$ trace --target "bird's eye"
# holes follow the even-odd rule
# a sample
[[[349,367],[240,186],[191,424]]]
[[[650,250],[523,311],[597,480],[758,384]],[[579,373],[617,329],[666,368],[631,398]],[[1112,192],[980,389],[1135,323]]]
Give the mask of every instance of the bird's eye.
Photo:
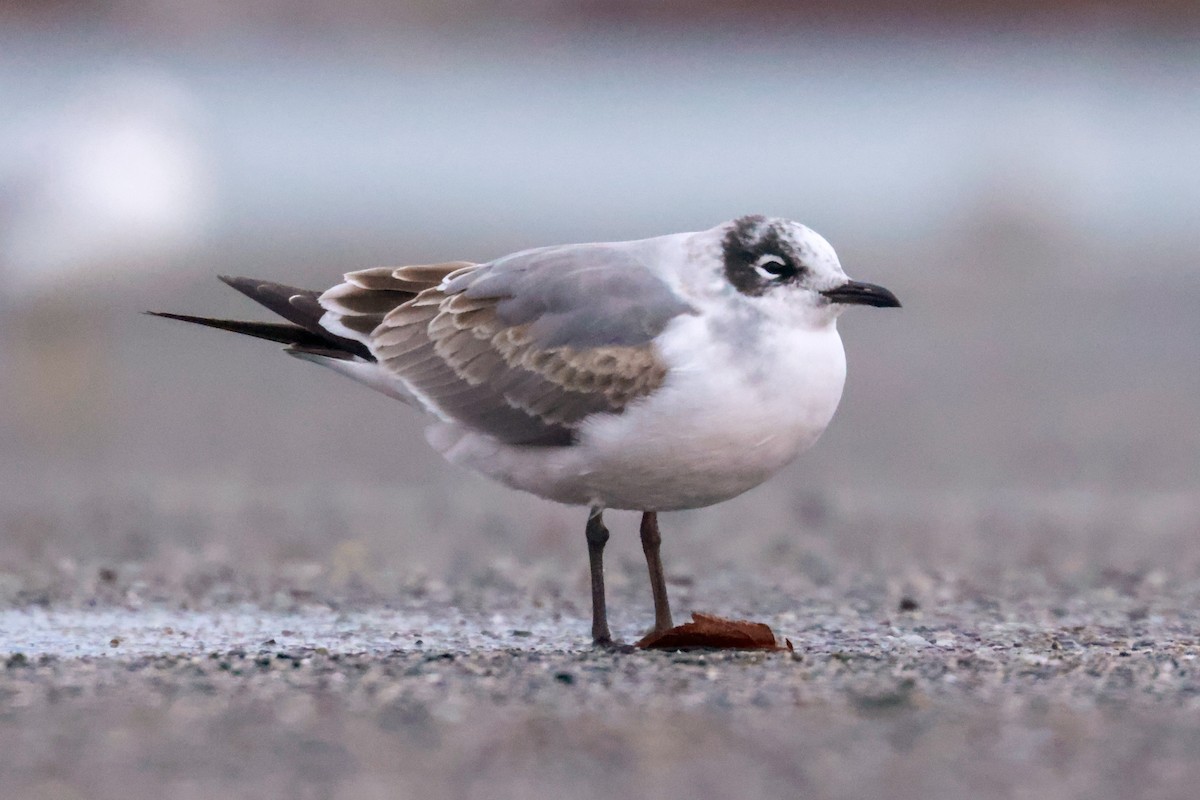
[[[764,254],[757,259],[753,265],[757,273],[764,278],[776,280],[792,277],[797,274],[797,270],[790,261],[781,256],[774,254]]]

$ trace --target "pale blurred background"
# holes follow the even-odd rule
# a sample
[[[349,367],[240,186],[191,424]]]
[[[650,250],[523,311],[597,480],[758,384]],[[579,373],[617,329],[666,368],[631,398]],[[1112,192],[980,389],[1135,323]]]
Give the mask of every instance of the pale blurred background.
[[[1108,570],[1196,577],[1200,505],[1200,6],[1189,2],[855,3],[714,3],[529,0],[520,3],[161,0],[3,2],[0,15],[0,590],[19,603],[107,564],[168,574],[196,566],[328,585],[355,574],[385,595],[416,573],[451,581],[505,560],[567,569],[583,581],[582,514],[511,493],[444,464],[424,443],[418,416],[393,401],[279,354],[273,346],[138,315],[147,308],[227,316],[259,313],[213,277],[228,272],[323,288],[345,271],[372,265],[487,258],[550,242],[624,239],[706,227],[746,212],[795,217],[828,237],[851,275],[890,286],[906,303],[902,312],[850,312],[841,323],[851,370],[842,409],[819,446],[767,486],[713,510],[670,516],[666,524],[669,570],[696,574],[700,593],[712,563],[763,562],[822,581],[844,569],[873,574],[904,565],[977,577],[1036,567],[1054,577],[1087,580]],[[616,547],[636,568],[637,546],[627,530]]]

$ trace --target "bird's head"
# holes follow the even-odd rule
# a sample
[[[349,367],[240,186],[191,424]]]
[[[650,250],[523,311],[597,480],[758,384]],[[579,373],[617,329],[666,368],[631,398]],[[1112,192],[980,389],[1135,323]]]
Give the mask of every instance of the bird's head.
[[[818,317],[833,320],[847,305],[863,305],[879,307],[900,307],[900,302],[892,292],[878,285],[850,280],[843,271],[834,249],[821,235],[803,225],[789,220],[754,215],[739,218],[723,225],[722,253],[724,277],[735,290],[746,297],[776,306],[785,304],[794,308],[797,304],[813,309]]]

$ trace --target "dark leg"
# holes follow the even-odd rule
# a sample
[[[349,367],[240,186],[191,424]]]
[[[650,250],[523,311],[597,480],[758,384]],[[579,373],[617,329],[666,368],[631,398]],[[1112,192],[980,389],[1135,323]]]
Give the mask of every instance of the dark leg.
[[[674,627],[671,614],[660,553],[661,536],[658,525],[656,512],[648,511],[643,514],[640,531],[642,544],[648,567],[655,608],[655,619],[654,632],[661,632]]]
[[[586,527],[592,594],[592,635],[594,644],[601,645],[611,644],[612,640],[607,620],[603,566],[603,550],[609,538],[609,531],[604,525],[602,517],[603,509],[597,507],[591,509]]]

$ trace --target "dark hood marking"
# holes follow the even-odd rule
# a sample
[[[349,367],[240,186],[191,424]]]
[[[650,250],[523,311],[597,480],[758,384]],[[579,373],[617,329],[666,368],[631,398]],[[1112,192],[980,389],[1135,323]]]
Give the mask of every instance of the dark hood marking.
[[[772,286],[799,281],[807,272],[787,239],[774,221],[769,221],[761,215],[750,215],[736,219],[723,241],[723,259],[726,278],[737,291],[745,295],[755,297],[763,295]],[[765,255],[777,256],[795,272],[786,278],[766,278],[754,266]]]

